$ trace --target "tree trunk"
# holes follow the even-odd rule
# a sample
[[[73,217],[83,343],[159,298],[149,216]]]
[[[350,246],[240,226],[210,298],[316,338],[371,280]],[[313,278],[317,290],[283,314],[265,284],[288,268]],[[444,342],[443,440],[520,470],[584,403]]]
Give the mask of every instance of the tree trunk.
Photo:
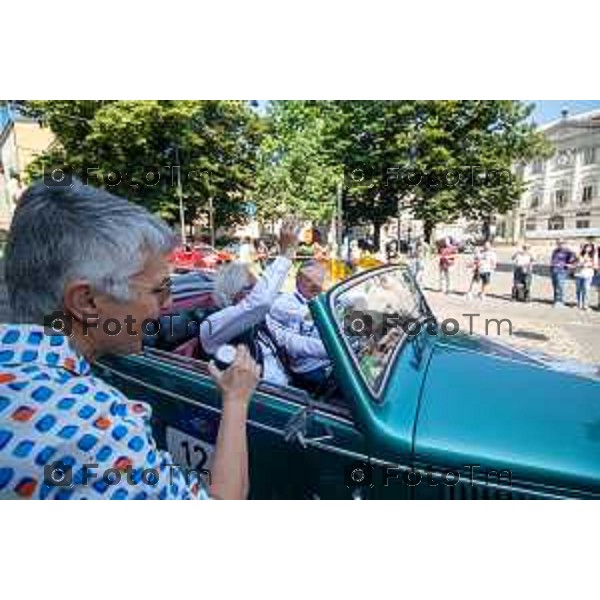
[[[378,221],[373,221],[374,230],[373,239],[374,251],[377,252],[379,251],[380,247],[381,228],[383,224],[383,221],[376,220]]]
[[[490,240],[491,234],[491,217],[489,216],[485,216],[483,220],[482,230],[483,238],[484,242]]]
[[[431,243],[431,238],[432,234],[435,224],[434,222],[427,220],[425,220],[423,224],[423,228],[424,236],[426,243],[429,244]]]

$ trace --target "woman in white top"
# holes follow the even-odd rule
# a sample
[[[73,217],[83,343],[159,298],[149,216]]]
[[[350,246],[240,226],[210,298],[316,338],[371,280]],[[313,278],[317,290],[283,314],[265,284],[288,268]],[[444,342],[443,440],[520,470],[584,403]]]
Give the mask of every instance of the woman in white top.
[[[525,294],[524,295],[526,301],[530,301],[530,294],[533,270],[534,259],[527,245],[523,245],[512,257],[514,267],[513,274],[513,298],[516,299],[517,295],[516,289],[518,285],[523,285]]]
[[[493,250],[490,241],[485,241],[482,251],[476,253],[473,266],[473,277],[470,290],[467,297],[470,297],[474,284],[480,282],[481,284],[481,290],[479,293],[479,298],[484,299],[490,284],[492,275],[496,268],[497,259],[495,250]]]
[[[585,244],[582,249],[577,261],[575,272],[576,284],[577,307],[583,310],[588,310],[589,300],[589,294],[592,280],[594,276],[595,270],[598,266],[595,250],[593,244]]]

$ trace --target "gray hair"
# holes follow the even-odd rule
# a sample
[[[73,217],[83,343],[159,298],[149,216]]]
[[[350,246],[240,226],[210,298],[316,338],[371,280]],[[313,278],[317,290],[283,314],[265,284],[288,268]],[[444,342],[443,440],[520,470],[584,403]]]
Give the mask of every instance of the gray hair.
[[[144,261],[149,256],[169,253],[177,244],[174,235],[166,224],[143,208],[104,190],[84,185],[76,181],[69,187],[49,187],[40,182],[29,187],[22,195],[14,215],[8,237],[5,273],[9,302],[16,322],[42,323],[45,316],[62,308],[65,285],[76,279],[85,279],[98,290],[123,301],[129,300],[129,278],[143,268]]]
[[[325,269],[322,264],[322,263],[315,259],[306,259],[300,266],[297,272],[297,277],[305,274],[311,271],[317,271],[324,276],[325,272]]]
[[[251,273],[247,264],[239,261],[235,261],[222,266],[218,271],[216,276],[213,295],[218,306],[223,307],[232,305],[234,297],[245,287],[251,283]]]

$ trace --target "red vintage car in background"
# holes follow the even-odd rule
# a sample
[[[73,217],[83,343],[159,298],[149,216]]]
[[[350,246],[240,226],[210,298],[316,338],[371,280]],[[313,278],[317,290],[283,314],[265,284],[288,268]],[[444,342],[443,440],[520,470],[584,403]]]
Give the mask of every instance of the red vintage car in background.
[[[219,265],[235,259],[230,253],[222,250],[218,250],[211,246],[206,244],[201,244],[192,246],[179,247],[171,254],[170,261],[176,272],[184,272],[196,270],[202,270],[213,271],[217,269]]]

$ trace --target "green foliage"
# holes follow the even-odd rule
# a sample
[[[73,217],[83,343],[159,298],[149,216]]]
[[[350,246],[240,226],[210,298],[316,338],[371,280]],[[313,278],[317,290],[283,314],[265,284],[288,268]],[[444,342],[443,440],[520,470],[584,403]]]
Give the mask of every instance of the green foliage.
[[[255,201],[260,219],[271,219],[291,215],[325,223],[334,215],[336,191],[341,184],[345,225],[373,223],[377,232],[386,219],[397,215],[399,205],[411,208],[414,216],[424,220],[427,232],[437,223],[462,217],[481,219],[510,210],[522,192],[522,181],[511,173],[517,163],[548,155],[550,148],[528,119],[532,108],[518,101],[467,101],[273,101],[262,118],[246,103],[238,101],[32,101],[24,103],[29,113],[48,122],[59,142],[29,167],[30,177],[40,176],[42,165],[67,165],[85,177],[85,167],[98,167],[87,175],[91,184],[100,185],[139,202],[171,221],[178,220],[178,199],[174,164],[181,164],[184,203],[188,223],[208,207],[208,198],[213,197],[217,224],[233,224],[246,218],[244,202]],[[160,179],[144,176],[159,171]]]
[[[276,101],[270,105],[268,114],[269,130],[262,142],[260,156],[260,167],[258,171],[256,195],[260,217],[264,219],[275,219],[291,215],[308,218],[321,223],[331,218],[335,201],[336,185],[341,176],[340,166],[330,161],[324,147],[325,121],[315,103],[300,101]]]
[[[56,165],[67,165],[77,175],[92,185],[98,185],[142,204],[172,222],[178,221],[177,165],[181,166],[181,175],[186,221],[190,222],[197,217],[199,212],[207,210],[209,197],[213,196],[216,225],[236,223],[244,219],[243,201],[254,189],[259,146],[263,127],[261,120],[243,101],[33,101],[25,103],[29,113],[44,120],[57,136],[58,143],[28,168],[30,178],[39,177],[43,169]]]
[[[411,133],[415,150],[414,168],[422,178],[414,180],[414,198],[410,205],[416,217],[424,220],[427,230],[440,221],[451,221],[461,216],[471,219],[486,219],[494,213],[504,213],[511,209],[523,191],[523,182],[514,172],[515,164],[549,154],[549,146],[542,136],[527,119],[533,108],[517,101],[428,101],[419,103],[419,116]]]
[[[437,223],[464,216],[472,219],[487,218],[492,212],[503,213],[512,207],[522,192],[522,182],[511,173],[515,164],[548,154],[549,146],[528,120],[532,108],[519,101],[311,101],[275,102],[268,117],[270,130],[263,143],[257,193],[260,199],[260,210],[272,217],[291,213],[321,219],[331,216],[336,182],[343,181],[344,222],[348,225],[372,222],[377,230],[387,218],[397,215],[399,202],[412,210],[415,217],[423,219],[428,232]]]

